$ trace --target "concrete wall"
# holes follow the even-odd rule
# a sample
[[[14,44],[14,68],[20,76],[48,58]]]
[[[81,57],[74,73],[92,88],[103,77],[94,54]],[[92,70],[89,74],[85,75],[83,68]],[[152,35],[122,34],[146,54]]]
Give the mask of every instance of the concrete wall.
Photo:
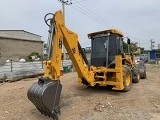
[[[34,62],[27,62],[23,63],[19,62],[13,62],[12,65],[12,71],[11,68],[11,63],[6,63],[2,66],[0,66],[0,79],[4,78],[5,77],[10,78],[23,76],[37,74],[37,73],[41,73],[45,70],[43,70],[42,61],[36,61]]]
[[[11,65],[10,61],[9,63],[5,63],[4,65],[1,66],[0,64],[0,79],[4,78],[5,77],[10,78],[22,76],[31,75],[38,73],[40,73],[44,72],[44,67],[42,63],[42,61],[36,61],[32,62],[23,62],[25,63],[19,62],[12,62],[12,68],[11,70]],[[62,71],[64,66],[65,68],[67,65],[68,69],[71,69],[73,66],[71,60],[63,60],[61,65],[61,69]]]
[[[22,40],[14,39],[4,38],[0,38],[0,64],[3,64],[6,60],[11,59],[15,60],[13,61],[18,61],[22,58],[26,58],[31,52],[37,52],[42,55],[43,55],[43,42],[41,41],[32,41]]]

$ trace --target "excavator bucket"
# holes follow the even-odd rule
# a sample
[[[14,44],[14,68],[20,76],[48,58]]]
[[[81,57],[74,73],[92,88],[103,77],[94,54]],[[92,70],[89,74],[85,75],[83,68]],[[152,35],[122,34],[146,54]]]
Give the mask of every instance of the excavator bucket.
[[[55,120],[59,119],[58,118],[57,116],[58,112],[60,115],[60,109],[59,105],[61,92],[62,86],[63,85],[61,85],[59,80],[54,81],[49,79],[50,78],[39,78],[38,82],[34,83],[29,89],[27,94],[28,98],[36,107],[41,113],[47,116],[51,117]]]

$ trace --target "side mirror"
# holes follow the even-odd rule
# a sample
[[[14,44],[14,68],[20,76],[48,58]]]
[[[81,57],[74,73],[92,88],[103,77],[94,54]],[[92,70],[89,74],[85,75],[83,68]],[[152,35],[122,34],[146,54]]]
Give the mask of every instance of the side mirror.
[[[127,44],[130,44],[130,39],[128,38],[127,40]]]

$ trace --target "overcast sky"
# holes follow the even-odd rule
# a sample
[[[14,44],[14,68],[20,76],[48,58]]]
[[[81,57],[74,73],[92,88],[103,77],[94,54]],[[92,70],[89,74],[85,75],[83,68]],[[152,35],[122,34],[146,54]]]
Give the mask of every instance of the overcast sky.
[[[160,45],[160,35],[159,31],[160,27],[160,0],[72,0],[73,5],[65,5],[65,22],[67,27],[78,34],[80,43],[84,47],[90,46],[90,41],[87,37],[88,33],[112,28],[116,28],[120,30],[134,42],[139,42],[140,46],[150,50],[150,40],[154,38],[156,49],[159,42]],[[54,13],[54,12],[62,8],[61,3],[56,0],[1,0],[0,5],[0,29],[5,30],[23,30],[37,34],[42,36],[42,41],[47,41],[48,32],[48,26],[44,23],[44,15],[50,12]]]

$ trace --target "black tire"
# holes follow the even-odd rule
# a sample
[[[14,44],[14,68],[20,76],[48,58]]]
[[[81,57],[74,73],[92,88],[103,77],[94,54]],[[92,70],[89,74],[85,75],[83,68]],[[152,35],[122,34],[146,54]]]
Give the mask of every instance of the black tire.
[[[124,89],[122,91],[126,92],[130,90],[131,89],[132,81],[132,76],[130,68],[127,66],[123,66],[123,83]]]
[[[140,72],[138,68],[135,68],[133,71],[133,77],[132,82],[135,83],[139,83],[140,77]]]
[[[144,71],[144,77],[143,75],[142,79],[146,79],[147,78],[146,71],[145,69]]]

